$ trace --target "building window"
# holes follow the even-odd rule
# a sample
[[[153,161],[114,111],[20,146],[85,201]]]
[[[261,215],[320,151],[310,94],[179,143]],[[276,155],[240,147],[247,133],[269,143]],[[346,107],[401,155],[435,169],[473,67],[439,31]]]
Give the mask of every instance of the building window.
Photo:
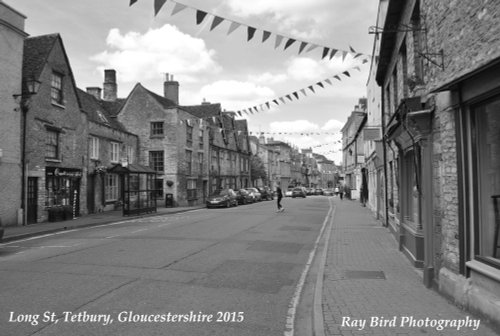
[[[149,166],[154,170],[160,172],[164,172],[164,152],[162,151],[150,151],[149,154]]]
[[[106,175],[105,196],[106,202],[109,202],[118,200],[119,196],[118,190],[119,182],[119,178],[117,174],[108,174]]]
[[[198,153],[199,172],[199,174],[203,174],[203,163],[204,163],[203,161],[204,157],[203,153]]]
[[[192,152],[188,150],[185,151],[186,159],[186,173],[187,175],[191,175],[192,173]]]
[[[193,139],[193,127],[187,124],[186,125],[186,144],[188,147],[192,147]]]
[[[134,151],[134,147],[132,146],[127,146],[127,162],[129,163],[133,163],[135,162],[134,157],[135,156]]]
[[[61,74],[53,72],[52,74],[51,81],[51,101],[56,104],[63,105],[64,101],[63,100],[63,84],[62,86],[63,81],[63,77]]]
[[[500,267],[500,132],[500,95],[495,98],[472,108],[471,121],[471,161],[474,166],[473,181],[470,189],[474,194],[474,220],[475,254],[482,259],[493,262],[494,266]]]
[[[204,132],[201,128],[199,131],[199,149],[201,149],[201,151],[204,147]]]
[[[151,122],[151,131],[150,135],[153,137],[155,136],[159,137],[164,136],[164,122]]]
[[[111,158],[110,159],[112,163],[118,163],[119,161],[119,143],[113,142],[111,142],[110,145],[110,154]]]
[[[197,198],[197,187],[196,180],[187,180],[187,198],[188,200],[192,200]]]
[[[90,159],[98,160],[99,158],[99,138],[92,136],[89,139],[89,153]]]
[[[57,159],[59,156],[59,132],[51,130],[47,130],[46,147],[46,158],[53,159]]]

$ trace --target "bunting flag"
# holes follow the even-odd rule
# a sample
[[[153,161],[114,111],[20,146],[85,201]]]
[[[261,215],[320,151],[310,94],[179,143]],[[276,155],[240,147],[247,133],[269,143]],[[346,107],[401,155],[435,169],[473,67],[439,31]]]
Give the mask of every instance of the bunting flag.
[[[276,50],[284,38],[288,39],[283,50],[285,50],[292,46],[295,42],[299,42],[298,55],[305,51],[310,52],[319,47],[323,47],[323,52],[322,59],[329,55],[331,60],[340,49],[336,48],[332,48],[297,39],[292,37],[288,37],[283,35],[274,33],[238,22],[226,18],[212,13],[207,12],[192,6],[189,6],[176,0],[169,0],[175,4],[171,15],[174,15],[187,8],[192,9],[196,14],[196,24],[200,25],[208,15],[214,19],[209,31],[212,31],[219,25],[225,21],[231,22],[228,34],[230,34],[240,26],[246,26],[248,30],[247,41],[249,41],[253,38],[256,31],[258,30],[263,32],[262,42],[265,42],[273,34],[276,36],[275,47]],[[352,55],[353,59],[363,56],[371,57],[371,55],[357,52],[350,44],[348,50],[342,50],[342,60],[343,62],[348,54]],[[156,16],[167,1],[168,0],[154,0],[154,12]],[[130,7],[139,0],[130,0]]]

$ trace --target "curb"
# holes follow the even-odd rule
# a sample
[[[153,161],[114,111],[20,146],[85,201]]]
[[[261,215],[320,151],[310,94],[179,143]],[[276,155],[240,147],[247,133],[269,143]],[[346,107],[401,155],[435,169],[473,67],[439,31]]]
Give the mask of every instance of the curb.
[[[5,237],[5,235],[0,241],[0,243],[6,243],[26,239],[55,233],[60,232],[72,230],[80,228],[86,228],[108,224],[125,220],[130,220],[143,218],[160,216],[181,213],[195,210],[202,209],[202,207],[194,207],[196,208],[179,210],[165,213],[156,213],[140,215],[131,217],[129,216],[124,216],[120,218],[115,218],[98,222],[92,223],[72,224],[58,228],[53,229],[49,229],[35,232],[19,234]]]

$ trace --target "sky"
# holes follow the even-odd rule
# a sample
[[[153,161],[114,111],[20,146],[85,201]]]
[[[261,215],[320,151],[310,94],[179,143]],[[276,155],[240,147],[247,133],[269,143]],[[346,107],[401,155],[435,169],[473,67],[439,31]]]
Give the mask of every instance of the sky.
[[[61,34],[78,88],[102,86],[105,68],[117,70],[118,96],[124,99],[137,82],[163,96],[163,83],[166,73],[172,74],[180,86],[180,105],[196,105],[204,101],[220,103],[226,111],[241,111],[298,91],[299,99],[286,100],[254,113],[242,113],[242,117],[248,120],[250,133],[265,132],[265,136],[287,142],[299,148],[313,147],[314,151],[340,163],[340,130],[360,98],[365,96],[370,62],[361,64],[364,56],[355,58],[351,54],[343,59],[340,52],[332,58],[322,58],[322,46],[349,51],[351,47],[358,53],[370,55],[373,43],[373,35],[368,34],[369,27],[375,24],[378,1],[372,0],[168,0],[155,17],[154,12],[154,0],[138,0],[133,6],[129,6],[129,0],[94,0],[78,1],[56,0],[3,0],[27,17],[25,31],[32,36],[56,33]],[[288,37],[307,42],[308,46],[300,55],[298,42],[283,50]],[[340,81],[331,79],[332,85],[326,84],[324,89],[314,84],[347,71],[350,77],[342,75]],[[196,9],[209,13],[199,25],[196,21]],[[247,26],[257,28],[254,38],[247,42]],[[210,31],[214,15],[224,18],[223,22]],[[171,15],[177,3],[187,5],[186,9]],[[230,22],[245,24],[229,34]],[[280,46],[275,49],[276,35],[286,36]],[[271,31],[271,37],[262,43],[262,30]],[[314,93],[308,88],[305,95],[299,90],[314,86]],[[311,51],[307,51],[312,44],[321,46]]]

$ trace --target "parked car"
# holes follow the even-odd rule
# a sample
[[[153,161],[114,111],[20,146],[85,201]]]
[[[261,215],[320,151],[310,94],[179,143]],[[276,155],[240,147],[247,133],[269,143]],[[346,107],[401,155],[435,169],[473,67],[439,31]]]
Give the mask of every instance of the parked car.
[[[323,191],[323,195],[326,196],[332,196],[334,195],[334,191],[331,189],[326,189]]]
[[[292,197],[293,188],[289,188],[285,191],[284,196],[285,197]]]
[[[0,241],[1,243],[4,233],[4,228],[0,226]]]
[[[253,198],[255,202],[260,201],[262,200],[262,196],[258,189],[256,188],[246,188],[245,190],[249,191]]]
[[[231,189],[220,189],[212,193],[207,199],[206,204],[207,208],[216,207],[225,207],[236,206],[238,205],[238,201],[236,197],[236,193]]]
[[[314,195],[314,190],[316,189],[312,188],[307,188],[306,190],[306,194],[309,195]]]
[[[265,186],[263,187],[257,188],[261,194],[262,201],[263,200],[273,200],[274,198],[274,194],[272,190],[269,187]]]
[[[299,197],[306,198],[306,192],[305,188],[297,187],[292,190],[292,198]]]
[[[240,189],[236,191],[236,195],[238,202],[238,204],[246,204],[255,202],[254,198],[251,195],[247,190],[243,189]]]
[[[314,192],[315,195],[323,195],[323,189],[319,188],[316,188]]]

